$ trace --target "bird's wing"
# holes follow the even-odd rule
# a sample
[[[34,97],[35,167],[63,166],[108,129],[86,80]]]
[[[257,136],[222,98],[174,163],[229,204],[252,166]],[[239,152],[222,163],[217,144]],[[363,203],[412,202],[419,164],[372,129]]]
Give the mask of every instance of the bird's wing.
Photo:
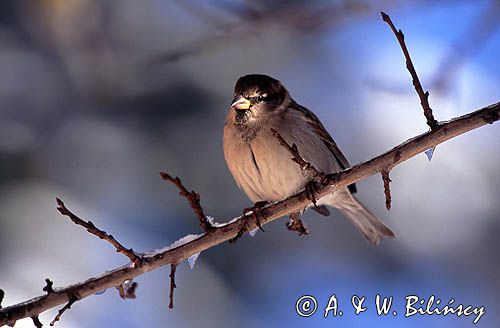
[[[315,132],[322,140],[334,156],[337,161],[343,170],[348,168],[351,166],[347,159],[330,135],[324,127],[321,122],[315,114],[303,106],[295,103],[291,108],[301,111],[311,127]],[[349,190],[353,193],[357,193],[357,188],[355,184],[348,185]]]

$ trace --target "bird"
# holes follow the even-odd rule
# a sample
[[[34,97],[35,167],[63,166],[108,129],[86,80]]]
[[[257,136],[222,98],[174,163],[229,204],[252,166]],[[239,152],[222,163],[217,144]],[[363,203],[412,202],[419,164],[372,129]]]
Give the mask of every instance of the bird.
[[[234,97],[226,115],[223,132],[223,150],[226,163],[235,181],[253,203],[261,204],[280,201],[301,191],[311,181],[312,176],[305,174],[299,165],[293,161],[290,153],[273,134],[273,129],[290,145],[295,144],[299,154],[319,171],[326,173],[334,173],[351,167],[347,159],[316,115],[310,110],[296,102],[282,83],[273,77],[261,74],[252,74],[239,77],[234,88]],[[396,237],[394,232],[374,215],[352,194],[356,192],[356,184],[336,190],[317,200],[316,206],[309,205],[323,216],[330,216],[327,206],[338,209],[357,229],[372,244],[378,245],[381,239]],[[301,213],[292,213],[290,219],[299,218]]]

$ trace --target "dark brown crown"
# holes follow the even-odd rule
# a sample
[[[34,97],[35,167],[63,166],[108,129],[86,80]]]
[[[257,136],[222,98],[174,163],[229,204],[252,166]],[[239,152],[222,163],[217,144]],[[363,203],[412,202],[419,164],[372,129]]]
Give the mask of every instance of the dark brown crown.
[[[280,81],[273,78],[269,76],[260,74],[251,74],[239,78],[235,86],[234,93],[237,95],[246,95],[255,92],[262,94],[266,93],[269,94],[278,94],[286,91]]]

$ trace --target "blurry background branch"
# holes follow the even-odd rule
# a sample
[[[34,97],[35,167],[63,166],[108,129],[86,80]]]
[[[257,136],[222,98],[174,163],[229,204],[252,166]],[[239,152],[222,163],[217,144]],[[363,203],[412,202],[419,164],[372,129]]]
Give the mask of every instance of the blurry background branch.
[[[479,54],[482,49],[488,45],[488,41],[492,38],[499,29],[498,17],[500,16],[500,0],[493,0],[479,13],[475,17],[462,32],[455,41],[451,51],[449,51],[441,60],[434,74],[434,77],[430,84],[433,89],[439,92],[444,92],[448,91],[463,66],[470,57]]]

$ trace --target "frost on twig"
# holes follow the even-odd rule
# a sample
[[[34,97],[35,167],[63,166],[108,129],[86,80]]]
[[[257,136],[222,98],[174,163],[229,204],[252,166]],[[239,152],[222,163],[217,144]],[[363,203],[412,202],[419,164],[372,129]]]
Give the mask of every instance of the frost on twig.
[[[187,260],[191,270],[194,269],[195,264],[198,258],[201,253],[202,252],[197,252],[199,253],[196,253],[188,258],[188,260]]]
[[[254,229],[249,231],[249,235],[252,237],[254,237],[258,231],[259,230],[260,230],[258,227]]]
[[[169,250],[174,249],[192,241],[201,237],[204,234],[189,234],[177,240],[171,244],[165,247],[149,252],[145,254],[145,258],[149,258],[165,252]]]
[[[172,183],[179,189],[179,194],[187,199],[191,207],[199,219],[201,228],[206,232],[214,231],[215,227],[211,225],[204,213],[200,203],[200,195],[194,191],[189,192],[184,186],[181,181],[178,177],[173,178],[168,174],[164,172],[160,172],[160,175],[163,179]]]
[[[117,252],[121,253],[128,257],[133,264],[137,266],[141,264],[141,257],[134,252],[132,248],[128,249],[120,243],[111,235],[102,230],[98,229],[91,221],[85,221],[81,219],[73,213],[67,209],[65,205],[61,199],[57,198],[56,199],[58,206],[57,208],[61,214],[68,217],[76,224],[86,228],[88,232],[110,243],[115,247]]]
[[[423,109],[424,115],[426,117],[427,123],[431,130],[435,130],[439,125],[438,121],[434,118],[433,113],[428,101],[429,93],[428,91],[424,91],[412,61],[404,40],[404,35],[401,29],[397,30],[392,21],[390,17],[385,12],[381,12],[382,19],[388,24],[395,35],[399,43],[405,57],[406,61],[406,66],[412,78],[412,81],[416,91],[420,99],[420,102]]]
[[[161,248],[151,252],[145,254],[145,258],[150,258],[167,251],[179,247],[196,239],[200,238],[204,234],[189,234],[177,240],[173,243],[168,246]],[[196,261],[201,253],[202,252],[198,252],[188,257],[187,261],[191,269],[193,269]],[[217,227],[225,226],[225,224],[218,223],[214,221],[214,218],[208,217],[210,223]]]
[[[431,162],[435,149],[435,147],[434,147],[427,149],[425,152],[425,154],[429,162]]]

